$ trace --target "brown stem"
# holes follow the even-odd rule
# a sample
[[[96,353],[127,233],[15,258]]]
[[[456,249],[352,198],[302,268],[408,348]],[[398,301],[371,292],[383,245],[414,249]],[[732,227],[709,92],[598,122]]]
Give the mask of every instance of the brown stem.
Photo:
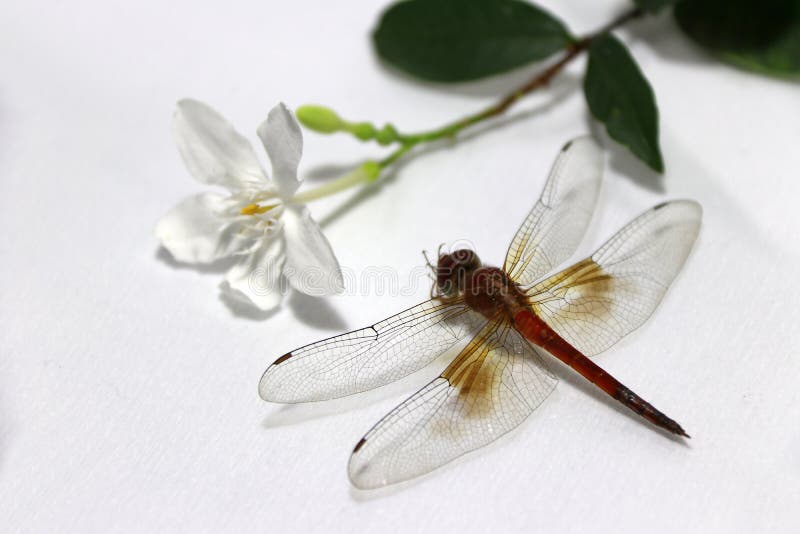
[[[590,46],[595,38],[612,30],[644,14],[640,8],[635,8],[623,14],[599,30],[577,41],[571,45],[561,59],[534,77],[515,91],[509,94],[493,106],[484,112],[489,111],[489,116],[502,114],[519,99],[541,87],[548,85],[552,78],[576,57]]]
[[[468,116],[450,124],[432,131],[414,135],[400,136],[404,144],[412,145],[454,135],[465,128],[489,118],[503,114],[518,101],[525,96],[546,85],[573,60],[588,48],[594,39],[625,24],[631,20],[643,16],[643,11],[639,8],[634,8],[624,13],[600,29],[570,44],[564,54],[558,61],[537,74],[527,82],[508,94],[496,103],[476,114]]]

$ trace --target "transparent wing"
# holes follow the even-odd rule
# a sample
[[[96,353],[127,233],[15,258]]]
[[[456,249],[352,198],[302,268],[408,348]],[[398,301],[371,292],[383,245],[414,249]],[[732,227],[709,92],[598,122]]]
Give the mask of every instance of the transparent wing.
[[[603,166],[603,155],[599,146],[589,137],[580,137],[566,144],[555,161],[542,195],[522,224],[512,241],[506,256],[504,269],[514,281],[523,286],[532,284],[567,259],[574,252],[585,232],[595,207],[599,191]]]
[[[653,312],[687,258],[699,231],[702,214],[700,205],[688,199],[661,204],[645,212],[622,229],[590,257],[540,282],[528,290],[529,299],[536,314],[572,345],[588,356],[601,352],[641,325]]]
[[[341,397],[379,387],[403,377],[421,368],[485,323],[486,319],[471,310],[460,300],[444,302],[438,299],[432,299],[369,327],[310,344],[281,356],[266,370],[260,381],[259,394],[265,401],[289,403],[317,401]]]
[[[557,382],[533,347],[522,338],[517,331],[505,322],[492,321],[485,326],[441,375],[385,416],[357,443],[349,463],[349,477],[356,487],[367,489],[403,481],[426,473],[470,451],[486,445],[517,426],[550,394]]]

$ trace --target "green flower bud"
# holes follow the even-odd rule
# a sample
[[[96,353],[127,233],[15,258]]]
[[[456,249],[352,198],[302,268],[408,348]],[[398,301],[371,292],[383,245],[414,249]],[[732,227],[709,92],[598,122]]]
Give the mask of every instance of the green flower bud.
[[[382,168],[380,164],[374,161],[368,161],[361,165],[359,169],[370,182],[378,178],[381,172]]]
[[[371,140],[375,137],[376,131],[375,127],[371,123],[364,122],[347,125],[347,130],[351,132],[354,136],[363,141]]]
[[[380,145],[385,146],[397,141],[398,133],[394,126],[390,124],[386,124],[380,131],[378,131],[375,137],[376,140]]]
[[[300,123],[311,130],[322,133],[331,133],[339,131],[344,128],[344,123],[340,117],[332,110],[326,107],[317,105],[306,105],[299,107],[296,111],[296,115]]]

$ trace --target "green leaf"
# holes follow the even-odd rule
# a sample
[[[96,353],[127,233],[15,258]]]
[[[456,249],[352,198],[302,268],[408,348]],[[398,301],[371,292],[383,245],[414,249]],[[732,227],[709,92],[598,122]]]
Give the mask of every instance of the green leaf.
[[[668,6],[675,4],[678,0],[633,0],[634,4],[636,5],[645,11],[652,13],[655,13],[659,11]]]
[[[664,167],[658,140],[658,112],[652,88],[625,46],[609,33],[594,39],[590,47],[588,64],[584,84],[585,97],[592,114],[605,125],[609,136],[627,147],[638,157],[657,172],[663,172]]]
[[[384,12],[373,35],[375,47],[381,58],[393,66],[419,78],[442,82],[456,82],[476,79],[502,72],[545,58],[569,45],[573,40],[562,23],[544,10],[529,3],[517,0],[408,0],[395,3]]]
[[[758,2],[751,0],[682,0],[676,5],[674,14],[681,29],[691,38],[723,59],[740,67],[766,74],[782,77],[800,77],[800,0],[773,0]]]

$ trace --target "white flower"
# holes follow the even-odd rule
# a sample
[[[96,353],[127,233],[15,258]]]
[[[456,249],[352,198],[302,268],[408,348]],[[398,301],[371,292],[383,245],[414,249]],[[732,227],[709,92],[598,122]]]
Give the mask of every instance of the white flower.
[[[339,265],[325,236],[304,205],[291,201],[300,184],[296,172],[302,151],[302,134],[294,115],[283,103],[274,107],[257,131],[272,164],[273,180],[269,180],[249,142],[221,115],[206,104],[193,100],[181,100],[174,115],[173,125],[177,146],[188,171],[201,183],[226,188],[230,195],[206,192],[185,199],[158,222],[155,233],[162,244],[179,262],[206,263],[233,256],[239,259],[228,272],[221,289],[239,299],[245,298],[263,310],[274,308],[283,299],[280,287],[281,275],[285,276],[294,288],[312,295],[332,294],[342,291],[343,281]]]

